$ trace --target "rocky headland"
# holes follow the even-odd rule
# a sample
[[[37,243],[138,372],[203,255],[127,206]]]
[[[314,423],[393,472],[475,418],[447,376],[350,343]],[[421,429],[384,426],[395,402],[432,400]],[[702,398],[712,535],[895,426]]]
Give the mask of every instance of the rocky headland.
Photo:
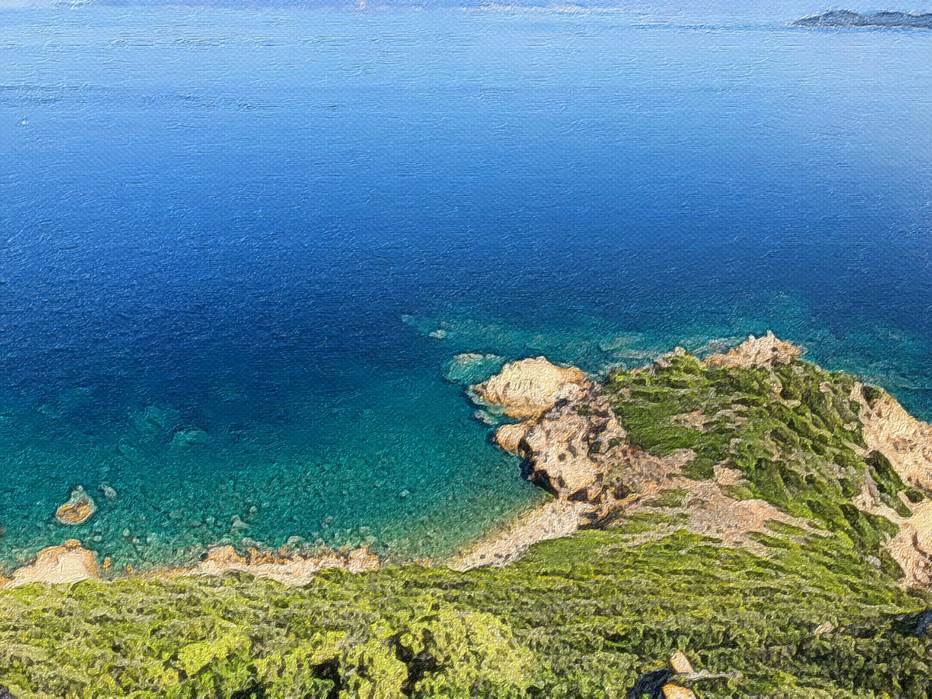
[[[864,555],[876,561],[884,553],[900,568],[904,585],[930,588],[932,575],[932,426],[911,417],[889,393],[801,361],[802,349],[769,333],[700,360],[680,349],[639,370],[611,374],[605,382],[592,379],[576,368],[556,366],[542,357],[509,363],[491,379],[472,387],[473,399],[520,421],[499,426],[492,437],[501,448],[520,457],[524,476],[553,494],[556,499],[472,547],[453,563],[458,568],[509,563],[538,541],[642,513],[662,513],[673,519],[668,525],[654,528],[649,535],[658,536],[680,528],[760,551],[759,536],[779,523],[811,536],[826,536],[839,524],[843,530],[878,529],[872,540],[883,544],[876,550],[865,545]],[[801,457],[801,439],[786,429],[804,420],[813,451],[826,451],[837,459]],[[755,417],[735,378],[753,380],[762,409]],[[837,420],[842,433],[829,437],[826,417]],[[710,463],[705,442],[715,442],[719,458]],[[787,414],[781,420],[768,409],[768,402]],[[803,403],[804,397],[822,404],[815,412]],[[625,427],[627,414],[637,429],[633,437]],[[745,459],[747,450],[760,452],[752,463]],[[807,492],[807,480],[826,492]],[[868,518],[862,522],[847,508],[854,508]],[[786,487],[797,480],[797,493]],[[703,391],[689,391],[704,382]]]

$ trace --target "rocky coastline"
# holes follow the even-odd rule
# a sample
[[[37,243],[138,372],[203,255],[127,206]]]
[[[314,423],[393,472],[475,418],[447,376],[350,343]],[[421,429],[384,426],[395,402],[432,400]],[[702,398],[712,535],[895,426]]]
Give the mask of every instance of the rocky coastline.
[[[657,513],[671,518],[669,525],[658,527],[644,536],[659,537],[679,529],[720,540],[725,545],[761,550],[757,538],[778,523],[813,535],[828,534],[811,521],[783,509],[763,498],[737,494],[747,490],[746,475],[725,460],[714,464],[706,479],[687,472],[698,455],[690,448],[669,449],[664,454],[637,447],[616,411],[608,384],[572,367],[556,365],[542,356],[504,364],[492,377],[470,387],[468,394],[484,414],[496,414],[513,421],[497,425],[491,437],[500,448],[520,458],[522,476],[549,492],[554,499],[522,514],[446,561],[424,562],[462,571],[485,566],[502,566],[519,559],[534,543],[570,535],[579,529],[606,526],[618,518]],[[879,454],[897,479],[917,493],[932,493],[932,426],[914,418],[887,392],[855,382],[850,390],[864,444],[855,448],[863,457]],[[378,569],[382,563],[366,548],[342,551],[322,549],[311,552],[249,550],[244,554],[227,545],[209,549],[196,565],[145,572],[146,577],[215,576],[238,572],[295,586],[306,585],[319,570],[338,568],[356,573]],[[891,501],[869,474],[852,502],[861,512],[886,520],[892,529],[883,547],[902,570],[904,586],[928,588],[932,585],[932,499]],[[75,539],[41,550],[33,562],[0,579],[0,587],[16,587],[33,582],[52,584],[102,578],[109,565]],[[803,350],[770,334],[749,338],[735,348],[710,355],[701,361],[703,367],[727,370],[767,370],[799,362]],[[84,521],[94,513],[93,499],[77,489],[56,515],[64,523]],[[693,358],[681,348],[634,372],[646,377]],[[696,410],[672,416],[670,423],[701,434],[713,417]],[[746,418],[737,413],[726,417],[738,423]],[[781,386],[770,386],[777,396]]]
[[[583,528],[601,525],[615,517],[660,511],[678,515],[676,523],[650,533],[653,537],[684,527],[695,533],[720,539],[725,544],[760,550],[754,536],[764,533],[776,522],[818,535],[820,528],[760,498],[734,497],[733,493],[744,486],[744,474],[725,463],[716,464],[709,480],[685,476],[684,467],[697,456],[687,448],[659,456],[633,446],[613,410],[603,385],[571,367],[559,367],[541,357],[510,363],[491,379],[471,388],[475,399],[521,421],[498,426],[492,439],[503,449],[520,457],[524,476],[553,494],[556,499],[469,548],[453,565],[461,569],[483,565],[504,565],[514,560],[536,542]],[[932,494],[932,426],[911,416],[889,393],[857,382],[851,389],[851,400],[859,406],[858,415],[866,446],[858,449],[864,454],[881,454],[904,484]],[[854,504],[865,513],[882,516],[897,529],[884,546],[903,571],[904,586],[932,588],[932,500],[911,503],[906,517],[881,501],[877,484],[868,475]],[[803,350],[768,333],[760,338],[752,336],[736,347],[704,358],[706,366],[730,369],[766,369],[799,361]],[[684,424],[702,431],[705,419],[699,411],[675,416]],[[671,358],[687,356],[679,349],[641,370],[649,373],[670,364]],[[653,505],[666,494],[674,494],[683,506],[658,508]]]

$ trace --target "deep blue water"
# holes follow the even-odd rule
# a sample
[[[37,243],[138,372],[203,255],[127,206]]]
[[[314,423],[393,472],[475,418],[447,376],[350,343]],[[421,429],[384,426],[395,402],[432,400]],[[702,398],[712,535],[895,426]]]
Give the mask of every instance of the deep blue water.
[[[594,370],[616,363],[637,364],[678,344],[697,350],[769,328],[808,347],[810,357],[885,385],[918,415],[932,419],[932,32],[808,31],[785,27],[788,16],[622,12],[567,14],[557,12],[154,9],[0,10],[0,476],[0,561],[22,562],[42,546],[77,536],[122,567],[192,559],[208,544],[246,539],[276,547],[292,536],[339,545],[370,541],[381,553],[402,558],[446,553],[541,497],[519,478],[516,462],[491,447],[460,386],[444,379],[445,364],[459,351],[493,352],[509,358],[541,353]],[[76,483],[85,485],[101,509],[89,523],[72,529],[56,524],[51,515]],[[112,503],[100,494],[102,483],[119,491]]]

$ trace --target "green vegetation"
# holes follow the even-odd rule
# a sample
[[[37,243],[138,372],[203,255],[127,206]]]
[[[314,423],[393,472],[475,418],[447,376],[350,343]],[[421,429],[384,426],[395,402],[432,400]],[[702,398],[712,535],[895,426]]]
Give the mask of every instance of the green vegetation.
[[[856,379],[846,374],[828,372],[811,363],[799,361],[770,368],[724,368],[706,365],[689,354],[670,355],[662,364],[647,369],[613,373],[606,382],[614,408],[634,445],[662,455],[685,447],[696,452],[696,458],[687,466],[687,475],[700,479],[711,478],[714,465],[721,463],[742,472],[747,484],[731,488],[730,495],[739,499],[753,497],[765,499],[790,514],[813,521],[816,526],[837,533],[844,542],[880,559],[889,573],[896,575],[899,569],[882,548],[883,540],[897,530],[887,519],[863,513],[851,503],[868,477],[874,480],[884,502],[905,517],[911,512],[898,494],[907,489],[882,454],[873,451],[865,459],[858,453],[864,446],[858,419],[858,404],[851,399]],[[682,416],[695,413],[704,417],[701,429],[685,423]]]
[[[898,497],[905,487],[881,454],[863,455],[852,379],[800,362],[770,370],[709,368],[690,356],[673,356],[664,367],[611,375],[606,388],[634,444],[661,453],[688,447],[697,454],[689,475],[707,479],[720,462],[742,471],[748,484],[732,489],[735,497],[761,497],[825,530],[824,537],[785,523],[771,522],[767,533],[755,536],[761,551],[729,548],[684,530],[659,537],[684,519],[670,514],[639,514],[611,527],[537,545],[524,559],[505,568],[455,572],[442,567],[404,566],[358,575],[332,570],[319,574],[307,588],[291,588],[247,577],[128,579],[55,588],[36,586],[0,591],[0,683],[16,697],[229,697],[238,699],[444,697],[622,697],[641,673],[665,666],[673,651],[683,650],[698,670],[724,675],[696,684],[698,697],[838,698],[853,697],[922,698],[930,696],[932,638],[914,636],[903,618],[932,604],[929,593],[907,593],[897,585],[897,565],[881,552],[892,523],[862,513],[850,503],[868,477],[891,506],[909,509]],[[656,507],[682,507],[688,493],[681,489],[655,495]],[[926,494],[906,490],[907,502],[919,502]]]
[[[254,697],[476,697],[621,697],[640,672],[663,666],[673,650],[683,649],[698,669],[735,675],[699,684],[700,697],[743,696],[792,697],[927,697],[931,641],[896,630],[895,616],[920,610],[928,601],[903,593],[887,576],[832,539],[813,539],[803,546],[780,532],[761,538],[773,553],[768,558],[721,546],[682,531],[658,541],[633,545],[628,540],[650,522],[643,517],[635,526],[588,532],[535,547],[527,558],[507,568],[457,573],[442,568],[400,567],[357,576],[338,571],[323,573],[307,588],[295,589],[242,577],[218,579],[129,579],[54,589],[35,586],[0,592],[0,681],[17,696]],[[836,631],[817,637],[814,630],[828,621]]]

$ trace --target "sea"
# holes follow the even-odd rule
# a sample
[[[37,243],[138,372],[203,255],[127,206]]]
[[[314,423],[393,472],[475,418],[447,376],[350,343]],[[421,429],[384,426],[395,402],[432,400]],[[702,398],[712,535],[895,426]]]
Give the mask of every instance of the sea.
[[[886,387],[915,415],[932,420],[932,30],[798,30],[791,20],[824,8],[793,0],[762,4],[662,0],[613,6],[379,6],[128,4],[0,5],[0,570],[25,563],[41,548],[75,538],[112,562],[112,571],[186,564],[215,544],[265,548],[366,545],[391,562],[445,557],[547,497],[521,478],[518,460],[496,449],[466,390],[506,360],[541,355],[597,373],[614,366],[636,367],[677,346],[705,354],[769,330],[804,346],[809,359]],[[63,526],[53,515],[78,484],[96,501],[97,513],[83,525]],[[453,359],[461,352],[494,355],[465,369]]]

